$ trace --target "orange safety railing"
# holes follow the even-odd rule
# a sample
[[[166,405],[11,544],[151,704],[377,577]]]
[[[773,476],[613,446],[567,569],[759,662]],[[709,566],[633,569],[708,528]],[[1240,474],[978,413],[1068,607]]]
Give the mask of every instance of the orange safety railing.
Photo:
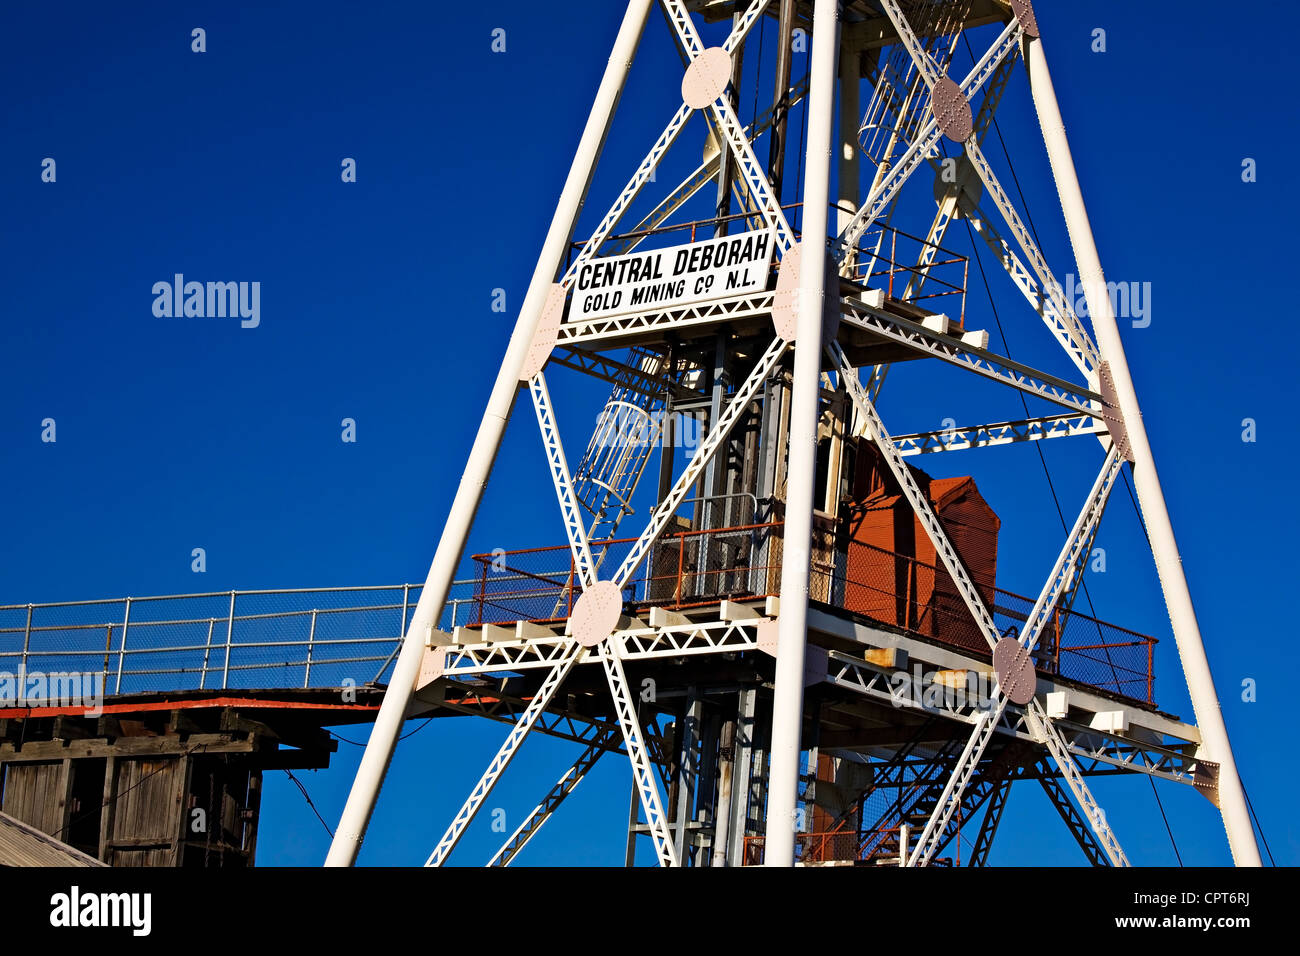
[[[813,600],[919,636],[959,647],[974,655],[988,657],[988,645],[943,567],[906,555],[854,541],[848,550],[815,556],[810,589]],[[770,522],[662,534],[624,587],[624,601],[630,608],[653,606],[676,609],[713,604],[722,599],[757,599],[778,593],[783,524]],[[1057,607],[1042,632],[1033,657],[1039,671],[1057,675],[1146,704],[1154,704],[1154,638],[1078,612]],[[517,620],[556,621],[567,618],[582,589],[567,545],[473,555],[477,568],[467,624],[512,623]],[[1035,601],[976,579],[975,583],[1001,632],[1019,634]],[[606,576],[619,566],[637,539],[624,538],[592,544],[593,557]]]

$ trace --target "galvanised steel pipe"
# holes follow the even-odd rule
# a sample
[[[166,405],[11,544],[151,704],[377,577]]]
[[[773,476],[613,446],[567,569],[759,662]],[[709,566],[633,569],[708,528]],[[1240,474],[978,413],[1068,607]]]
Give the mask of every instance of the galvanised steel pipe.
[[[520,387],[520,376],[552,284],[561,265],[641,37],[653,0],[630,0],[551,223],[516,324],[418,602],[326,860],[325,866],[348,866],[355,862],[409,705],[425,649],[426,634],[436,627]]]
[[[1028,39],[1027,60],[1031,89],[1101,356],[1108,363],[1134,460],[1132,468],[1135,489],[1143,513],[1201,739],[1200,756],[1219,765],[1218,803],[1236,865],[1261,866],[1261,860],[1171,523],[1135,391],[1048,68],[1040,38]]]
[[[820,385],[823,308],[825,290],[829,193],[838,34],[838,0],[816,0],[813,24],[802,238],[799,248],[799,288],[790,420],[784,547],[781,572],[780,599],[764,861],[767,866],[792,866],[800,765],[806,637],[816,461],[816,431]]]

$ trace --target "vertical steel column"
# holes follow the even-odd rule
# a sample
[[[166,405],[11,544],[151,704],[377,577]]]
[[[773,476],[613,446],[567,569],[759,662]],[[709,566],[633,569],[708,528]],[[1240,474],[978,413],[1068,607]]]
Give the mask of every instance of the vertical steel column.
[[[820,384],[821,349],[834,101],[839,0],[815,0],[811,62],[806,172],[803,202],[803,228],[800,254],[798,310],[788,460],[788,473],[774,700],[764,864],[771,866],[792,866],[794,859],[794,835],[800,771],[800,739],[803,711],[803,692],[816,459],[816,430]]]
[[[30,641],[33,612],[33,606],[30,602],[27,606],[26,621],[22,655],[20,659],[18,671],[19,683],[16,700],[22,701],[24,694],[23,689],[26,685],[27,661],[30,648]],[[129,598],[127,604],[127,611],[129,615]],[[120,682],[120,667],[118,681]]]
[[[222,682],[222,689],[227,689],[233,634],[233,624],[236,596],[236,591],[232,589],[230,595],[227,633],[225,647]]]
[[[1093,325],[1099,353],[1109,365],[1133,457],[1133,484],[1146,521],[1150,542],[1202,742],[1201,757],[1219,764],[1219,806],[1236,865],[1261,866],[1260,856],[1171,523],[1091,228],[1045,56],[1039,38],[1028,40],[1027,60],[1031,90]]]
[[[690,831],[694,816],[695,792],[699,776],[700,727],[702,712],[702,703],[694,686],[688,688],[686,702],[677,736],[678,764],[676,795],[673,824],[674,834],[674,844],[678,860],[684,865],[688,859],[691,837]]]
[[[521,372],[547,298],[578,217],[651,8],[653,0],[630,0],[562,191],[530,284],[414,613],[326,861],[326,866],[345,866],[354,863],[404,721],[424,652],[426,629],[436,626],[518,393]]]
[[[745,840],[748,828],[750,799],[752,791],[752,763],[757,740],[757,728],[756,711],[757,691],[753,689],[741,690],[738,696],[738,716],[734,740],[735,754],[731,791],[733,804],[729,812],[729,831],[727,836],[726,861],[727,866],[740,866],[744,864]]]
[[[305,668],[303,689],[308,688],[313,654],[314,642],[317,620],[317,609],[312,609],[309,628],[309,637],[307,649],[307,654]]]
[[[114,694],[120,693],[123,673],[125,649],[130,618],[131,600],[129,596],[125,600],[125,606],[122,633],[119,646],[119,662],[116,677]]]
[[[206,689],[206,675],[210,658],[211,642],[215,626],[215,618],[210,618],[201,673],[200,686],[200,690]]]
[[[639,815],[641,806],[639,789],[634,779],[631,788],[628,828],[628,835],[625,856],[625,867],[630,868],[635,866],[636,843],[638,836],[637,828],[639,821]]]
[[[737,734],[737,719],[728,716],[722,723],[719,735],[719,751],[717,769],[717,797],[713,817],[713,838],[709,865],[719,867],[726,865],[729,845],[730,825],[732,817],[733,779]]]
[[[860,202],[860,146],[857,138],[859,125],[862,121],[860,98],[861,81],[860,70],[861,48],[856,39],[860,34],[845,27],[841,31],[839,55],[839,132],[836,234],[842,234],[851,222]]]
[[[728,234],[730,222],[724,220],[730,213],[731,196],[733,180],[734,158],[723,143],[719,141],[720,159],[717,183],[716,216],[720,220],[715,230],[715,236],[724,236]],[[742,40],[732,52],[731,86],[728,94],[733,112],[739,114],[739,91],[743,75],[743,62],[744,44]],[[745,18],[744,12],[738,8],[733,15],[733,33],[739,28]]]
[[[782,185],[789,105],[788,92],[790,83],[793,33],[796,5],[795,0],[780,0],[778,28],[776,74],[770,134],[769,163],[769,178],[773,187],[773,196],[777,204],[782,204]]]

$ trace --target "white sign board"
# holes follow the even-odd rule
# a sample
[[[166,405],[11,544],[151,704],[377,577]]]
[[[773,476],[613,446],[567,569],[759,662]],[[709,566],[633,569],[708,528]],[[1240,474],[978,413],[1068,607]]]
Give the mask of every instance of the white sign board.
[[[662,309],[753,292],[765,288],[775,245],[771,232],[759,230],[657,250],[596,259],[582,265],[575,280],[569,322],[576,322]]]

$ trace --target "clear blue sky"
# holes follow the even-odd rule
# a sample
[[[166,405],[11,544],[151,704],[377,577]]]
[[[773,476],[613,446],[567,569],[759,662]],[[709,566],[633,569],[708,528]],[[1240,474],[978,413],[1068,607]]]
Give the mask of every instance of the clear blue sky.
[[[244,588],[381,584],[422,580],[621,13],[621,4],[169,3],[6,4],[0,11],[2,273],[0,604]],[[1291,204],[1296,134],[1285,99],[1294,71],[1285,55],[1254,55],[1250,73],[1223,67],[1218,3],[1040,3],[1038,13],[1108,278],[1152,284],[1152,325],[1123,331],[1240,766],[1279,863],[1300,860],[1287,760],[1275,756],[1289,725],[1297,660],[1289,599],[1296,577],[1295,445],[1287,431],[1296,382],[1283,348],[1269,345],[1293,294],[1287,248],[1266,249]],[[421,863],[502,738],[502,724],[438,720],[400,746],[361,858],[367,864]],[[1035,451],[1018,447],[924,462],[937,475],[973,473],[1004,523],[1000,585],[1034,594],[1062,535]],[[1157,696],[1164,710],[1191,717],[1171,637],[1128,497],[1120,488],[1102,531],[1109,571],[1088,579],[1101,616],[1159,637]],[[476,551],[563,541],[530,412],[522,406],[469,546]],[[653,17],[579,235],[588,231],[677,104],[680,66],[661,18]],[[577,793],[520,862],[620,863],[630,777],[625,763],[609,759]],[[1073,270],[1020,70],[1004,105],[1002,131],[1057,274]],[[155,318],[151,286],[179,272],[196,279],[261,281],[261,327],[241,330],[237,321]],[[320,863],[329,839],[284,774],[268,774],[257,858],[262,865]],[[999,863],[1082,860],[1040,793],[1016,787],[993,857]],[[1146,864],[1175,862],[1146,780],[1099,780],[1096,789],[1132,859]],[[903,375],[882,408],[896,432],[1020,414],[1014,395],[994,390],[985,406],[939,386],[903,402]],[[1185,863],[1227,863],[1226,841],[1212,807],[1187,788],[1159,787]],[[533,739],[492,801],[517,822],[574,754],[571,745]],[[990,276],[1013,355],[1065,371],[1001,275]],[[1070,519],[1101,460],[1095,443],[1078,448],[1044,448]],[[360,751],[343,744],[330,770],[301,776],[331,826],[337,821]],[[578,419],[569,441],[582,444],[601,391],[582,384],[552,386]],[[453,861],[480,863],[496,844],[482,819]],[[969,326],[996,329],[973,268]],[[695,126],[662,177],[695,165],[702,141]],[[1290,37],[1300,25],[1291,5],[1273,11],[1271,33]],[[191,548],[207,549],[207,574],[191,573]],[[357,159],[358,182],[340,182],[342,158]],[[207,53],[191,53],[191,28],[207,30]],[[357,420],[358,442],[340,442],[342,418]],[[1243,158],[1258,161],[1258,183],[1242,183]],[[740,96],[746,121],[753,109],[752,71]],[[40,442],[44,418],[57,420],[57,444]],[[43,158],[57,160],[57,183],[41,183]],[[1240,440],[1246,417],[1258,421],[1258,441]],[[1244,679],[1257,680],[1257,702],[1240,700]],[[493,29],[506,30],[506,53],[491,52]],[[1107,52],[1092,52],[1094,28],[1106,29]],[[490,310],[496,288],[505,289],[509,312]],[[761,80],[760,111],[770,94],[770,67]]]

